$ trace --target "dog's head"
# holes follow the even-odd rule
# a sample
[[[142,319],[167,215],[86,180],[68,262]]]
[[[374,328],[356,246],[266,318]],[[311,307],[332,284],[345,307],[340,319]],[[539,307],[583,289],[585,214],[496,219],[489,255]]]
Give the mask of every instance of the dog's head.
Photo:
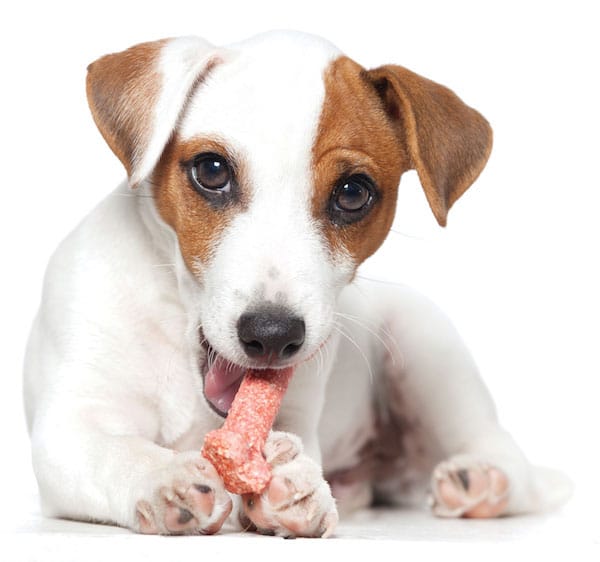
[[[491,148],[491,130],[484,118],[449,90],[401,67],[388,65],[368,71],[339,52],[334,46],[316,37],[289,33],[269,33],[226,48],[217,48],[198,38],[173,39],[138,45],[126,51],[101,58],[89,67],[87,89],[92,114],[107,143],[125,166],[131,187],[150,185],[158,214],[175,234],[181,276],[188,276],[188,306],[195,307],[205,340],[218,355],[207,380],[207,395],[214,391],[213,404],[226,411],[228,385],[238,379],[243,366],[282,366],[307,360],[322,345],[332,330],[336,297],[343,286],[351,281],[359,264],[381,246],[393,221],[399,178],[405,170],[416,169],[437,222],[444,226],[449,208],[475,180],[485,164]]]

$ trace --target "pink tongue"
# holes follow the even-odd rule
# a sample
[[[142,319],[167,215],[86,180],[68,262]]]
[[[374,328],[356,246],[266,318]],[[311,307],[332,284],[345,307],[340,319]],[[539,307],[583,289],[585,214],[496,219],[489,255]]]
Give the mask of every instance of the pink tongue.
[[[227,413],[230,408],[239,387],[246,372],[246,369],[232,364],[218,357],[213,364],[205,376],[204,385],[204,392],[207,399],[221,412]]]

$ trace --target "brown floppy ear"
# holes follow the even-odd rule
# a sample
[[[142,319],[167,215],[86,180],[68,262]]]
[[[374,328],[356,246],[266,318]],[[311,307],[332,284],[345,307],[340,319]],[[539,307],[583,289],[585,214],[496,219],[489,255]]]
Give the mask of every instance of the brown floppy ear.
[[[130,187],[135,187],[152,171],[171,135],[190,95],[201,80],[218,61],[215,48],[204,40],[196,37],[183,37],[139,44],[121,52],[104,56],[88,66],[86,85],[88,102],[96,125],[109,146],[127,170]]]
[[[492,131],[488,122],[475,110],[466,105],[449,89],[399,66],[386,65],[367,72],[384,102],[386,109],[409,156],[411,168],[416,169],[430,206],[439,224],[445,226],[449,209],[476,179],[486,164],[492,145]]]

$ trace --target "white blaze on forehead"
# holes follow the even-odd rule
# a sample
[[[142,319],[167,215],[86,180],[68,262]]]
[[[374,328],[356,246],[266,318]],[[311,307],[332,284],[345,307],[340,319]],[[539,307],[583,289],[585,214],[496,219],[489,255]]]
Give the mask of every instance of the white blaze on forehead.
[[[232,46],[223,55],[224,63],[216,68],[191,101],[179,129],[179,136],[185,140],[200,135],[214,135],[238,149],[255,169],[264,169],[265,159],[277,159],[270,164],[272,169],[285,166],[288,173],[306,173],[324,97],[323,70],[340,53],[334,46],[319,38],[303,34],[279,32],[264,34]]]
[[[192,138],[200,133],[217,135],[225,139],[236,141],[246,149],[260,148],[265,143],[284,147],[306,148],[306,143],[311,141],[315,133],[324,95],[323,72],[332,59],[340,55],[338,49],[324,40],[313,36],[296,33],[277,32],[264,34],[229,47],[223,51],[224,64],[215,69],[190,102],[178,132],[183,139]]]

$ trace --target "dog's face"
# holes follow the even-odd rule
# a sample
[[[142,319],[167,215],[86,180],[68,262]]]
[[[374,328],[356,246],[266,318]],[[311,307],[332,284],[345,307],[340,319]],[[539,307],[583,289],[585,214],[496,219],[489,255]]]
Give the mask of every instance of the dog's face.
[[[176,235],[185,275],[193,276],[192,303],[204,336],[205,347],[216,352],[217,358],[206,371],[205,392],[217,410],[227,411],[231,392],[244,368],[296,364],[312,356],[333,331],[335,300],[342,287],[351,281],[359,264],[380,247],[393,221],[398,183],[403,172],[416,167],[436,218],[444,225],[448,209],[476,178],[490,153],[491,133],[486,121],[448,90],[399,67],[387,66],[368,72],[323,40],[303,35],[277,33],[264,35],[224,50],[190,38],[145,44],[101,59],[89,67],[88,95],[93,114],[102,134],[127,169],[132,187],[151,177],[157,212]]]

